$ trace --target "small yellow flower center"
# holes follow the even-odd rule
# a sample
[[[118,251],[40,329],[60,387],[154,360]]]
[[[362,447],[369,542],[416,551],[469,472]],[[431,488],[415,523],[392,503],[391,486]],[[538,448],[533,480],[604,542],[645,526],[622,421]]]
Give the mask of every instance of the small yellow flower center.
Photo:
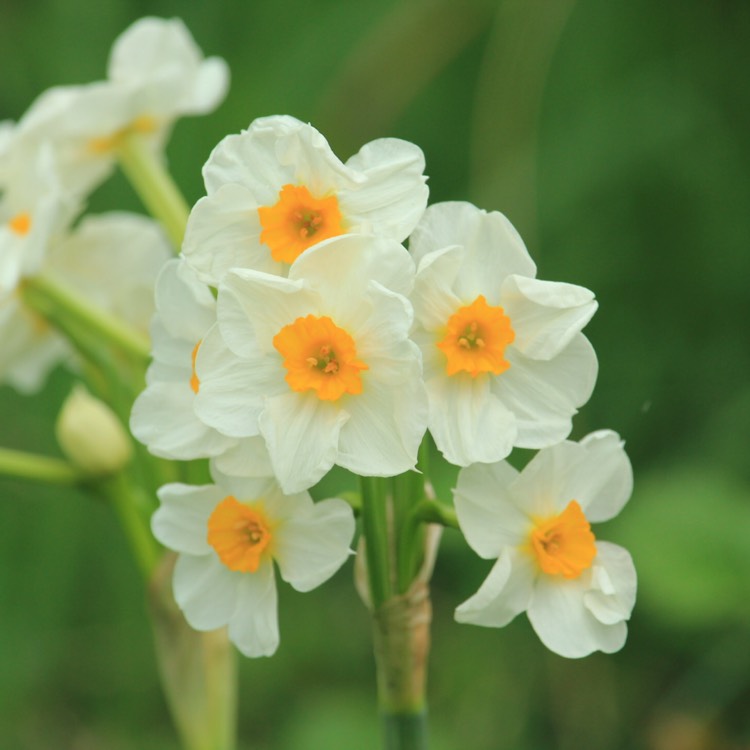
[[[195,370],[196,359],[202,340],[195,345],[192,351],[191,358],[191,377],[189,383],[192,390],[196,395],[199,392],[200,382]]]
[[[345,393],[356,394],[363,392],[360,371],[369,369],[368,365],[357,359],[356,346],[354,340],[349,333],[334,324],[330,317],[310,315],[296,319],[293,323],[282,328],[273,340],[273,345],[284,359],[283,364],[287,371],[285,378],[292,390],[299,392],[314,390],[320,400],[335,401]]]
[[[132,133],[148,134],[154,132],[157,128],[157,121],[152,117],[145,114],[134,119],[129,125],[114,132],[109,135],[90,139],[88,143],[88,147],[91,152],[98,154],[105,154],[114,151],[119,147],[126,136]]]
[[[288,184],[282,187],[276,205],[257,208],[262,230],[259,240],[271,249],[272,258],[278,262],[292,263],[305,250],[317,243],[344,233],[342,218],[336,195],[320,198],[314,197],[305,186],[295,186]]]
[[[446,371],[449,376],[462,372],[468,372],[473,378],[486,371],[498,376],[511,366],[504,356],[506,347],[514,341],[515,335],[509,318],[501,307],[488,305],[484,296],[480,295],[470,304],[460,308],[448,319],[445,336],[437,345],[446,356]]]
[[[595,537],[586,518],[577,501],[571,500],[564,510],[558,515],[546,520],[537,522],[530,534],[530,546],[540,569],[550,575],[559,575],[568,579],[578,578],[583,571],[590,567],[596,555]]]
[[[260,504],[256,503],[252,506],[238,501],[234,496],[228,495],[217,505],[208,520],[208,531],[207,540],[216,552],[223,564],[233,571],[246,572],[256,572],[272,539],[271,529]]]
[[[31,216],[28,212],[20,212],[8,221],[8,228],[17,235],[24,236],[30,232],[32,223]]]

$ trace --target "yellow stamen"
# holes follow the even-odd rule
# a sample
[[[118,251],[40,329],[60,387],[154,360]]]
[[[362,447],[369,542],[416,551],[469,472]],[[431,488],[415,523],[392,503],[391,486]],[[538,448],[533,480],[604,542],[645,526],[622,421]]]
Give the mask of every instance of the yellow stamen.
[[[196,395],[199,392],[200,382],[195,369],[196,359],[202,340],[199,340],[192,351],[191,358],[192,363],[191,366],[191,377],[189,383],[191,388]]]
[[[343,233],[342,218],[336,195],[320,198],[314,197],[305,186],[295,186],[288,184],[282,187],[276,204],[258,208],[258,215],[263,230],[260,236],[260,241],[271,249],[272,258],[278,262],[292,263],[302,252],[314,244]]]
[[[27,235],[30,232],[32,223],[31,216],[29,213],[24,211],[19,213],[10,219],[8,223],[9,229],[18,235],[23,236]]]
[[[256,502],[252,506],[238,501],[234,496],[228,495],[217,505],[208,520],[208,530],[207,541],[214,549],[223,563],[233,571],[256,573],[262,559],[272,540],[271,527],[265,516],[261,505]]]
[[[549,519],[537,522],[530,535],[530,547],[541,570],[550,575],[559,575],[568,579],[578,578],[583,571],[590,567],[596,555],[595,537],[586,518],[577,501],[571,500],[562,513]]]
[[[282,328],[272,341],[274,346],[284,358],[283,363],[288,372],[285,378],[292,390],[299,392],[314,390],[321,400],[335,401],[345,393],[356,394],[362,393],[361,371],[369,369],[368,365],[357,359],[355,342],[349,333],[334,324],[330,317],[309,315],[295,319],[293,323]]]
[[[449,376],[462,372],[468,372],[473,378],[486,371],[498,376],[511,366],[504,356],[506,347],[514,341],[515,335],[508,317],[501,306],[489,306],[484,296],[480,295],[470,304],[460,308],[448,319],[445,336],[436,344],[446,356],[446,371]]]

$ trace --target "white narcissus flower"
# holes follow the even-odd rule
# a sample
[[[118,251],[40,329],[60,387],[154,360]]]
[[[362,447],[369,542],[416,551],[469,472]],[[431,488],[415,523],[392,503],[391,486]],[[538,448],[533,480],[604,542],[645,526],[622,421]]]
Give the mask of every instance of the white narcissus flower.
[[[537,270],[517,232],[506,218],[498,212],[487,213],[470,204],[457,202],[431,205],[410,239],[410,248],[419,266],[412,298],[416,321],[413,336],[422,349],[426,384],[430,403],[429,429],[446,460],[461,466],[504,459],[514,447],[542,448],[563,440],[570,432],[572,415],[591,396],[598,368],[594,350],[580,331],[598,308],[592,292],[580,286],[534,279]]]
[[[307,492],[284,495],[273,479],[232,479],[216,476],[217,484],[198,487],[176,484],[163,486],[158,494],[161,505],[152,518],[152,531],[159,541],[179,554],[174,574],[173,587],[175,599],[193,628],[204,632],[228,625],[230,640],[248,657],[270,656],[277,650],[279,639],[274,561],[282,578],[298,591],[308,592],[329,579],[349,557],[355,524],[351,508],[343,501],[336,498],[314,503]]]
[[[248,268],[285,276],[289,265],[307,248],[323,240],[346,233],[375,234],[401,242],[409,235],[426,207],[428,192],[425,182],[423,153],[416,145],[391,137],[370,142],[344,164],[335,156],[326,140],[315,128],[287,115],[256,119],[245,132],[224,138],[215,148],[203,170],[207,196],[199,200],[190,213],[183,252],[205,282],[216,285],[230,268]]]
[[[67,289],[106,311],[115,314],[145,334],[154,311],[154,284],[160,269],[171,255],[171,249],[162,231],[155,222],[140,215],[114,212],[97,216],[87,216],[74,230],[57,241],[49,250],[40,271],[63,283]],[[74,361],[74,355],[68,342],[34,311],[27,308],[19,294],[9,294],[0,300],[0,335],[4,342],[0,355],[0,382],[6,382],[25,394],[39,390],[52,367],[63,361]]]
[[[413,283],[414,265],[406,250],[397,242],[377,237],[347,235],[322,242],[298,257],[286,278],[240,268],[227,273],[219,289],[217,326],[206,336],[197,353],[196,369],[201,385],[194,404],[199,418],[225,435],[244,439],[261,435],[266,443],[275,475],[286,492],[298,491],[314,485],[334,463],[365,476],[391,476],[413,469],[426,424],[427,410],[418,348],[408,337],[413,314],[407,296]]]
[[[107,80],[89,84],[51,88],[38,97],[19,122],[19,135],[30,149],[46,140],[53,144],[67,185],[80,194],[88,192],[106,177],[113,165],[117,147],[127,133],[140,133],[155,150],[163,146],[176,119],[181,116],[211,112],[223,100],[228,86],[229,73],[225,62],[218,58],[204,58],[181,20],[146,17],[135,22],[116,39],[110,55]]]
[[[66,194],[59,177],[52,149],[48,144],[42,144],[38,150],[25,152],[16,148],[15,129],[8,129],[5,134],[8,140],[7,151],[0,155],[0,298],[13,293],[20,279],[36,273],[42,265],[50,247],[74,219],[80,208],[79,202]]]
[[[201,385],[195,371],[195,359],[203,338],[216,321],[216,303],[210,289],[198,280],[190,267],[182,259],[172,259],[166,263],[158,277],[155,292],[156,314],[150,327],[153,346],[153,361],[146,374],[147,387],[134,402],[130,423],[131,430],[136,438],[147,446],[154,455],[172,459],[185,460],[227,454],[227,466],[235,476],[271,475],[271,471],[262,439],[256,437],[256,445],[244,446],[245,450],[255,448],[255,455],[237,455],[240,451],[237,439],[224,436],[204,423],[194,414],[193,403]]]
[[[597,650],[612,654],[623,646],[636,592],[636,573],[629,553],[617,545],[596,540],[589,523],[612,519],[629,499],[632,489],[632,470],[618,435],[605,430],[590,434],[579,443],[567,441],[539,452],[520,473],[505,462],[474,465],[460,470],[454,497],[459,524],[470,546],[484,559],[498,559],[478,592],[456,609],[457,621],[491,627],[502,627],[524,610],[539,638],[549,649],[565,657],[578,658]]]

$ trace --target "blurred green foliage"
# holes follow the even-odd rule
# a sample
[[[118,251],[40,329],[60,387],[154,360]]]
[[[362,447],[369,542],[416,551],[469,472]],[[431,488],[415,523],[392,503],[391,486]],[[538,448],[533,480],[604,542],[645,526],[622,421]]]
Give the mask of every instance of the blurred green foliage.
[[[178,123],[169,150],[171,169],[191,202],[202,194],[200,168],[216,142],[263,114],[286,113],[314,122],[343,159],[372,137],[391,135],[416,141],[425,150],[433,200],[471,199],[483,208],[503,210],[516,225],[538,263],[540,277],[582,284],[596,291],[601,307],[587,330],[601,360],[597,391],[577,419],[575,437],[606,426],[623,435],[636,470],[636,492],[620,518],[598,530],[599,536],[631,548],[639,571],[640,593],[623,653],[570,662],[545,652],[522,617],[502,631],[458,626],[451,610],[478,587],[486,568],[454,532],[446,531],[434,583],[434,639],[430,691],[434,749],[556,748],[737,749],[750,747],[750,543],[750,337],[750,271],[749,4],[744,0],[612,0],[524,0],[448,2],[444,0],[288,0],[202,3],[195,0],[0,0],[0,118],[19,118],[36,94],[55,84],[82,83],[103,77],[110,42],[132,21],[144,14],[182,17],[206,53],[226,57],[234,75],[229,98],[215,115]],[[177,747],[158,686],[140,582],[110,510],[77,494],[1,480],[0,490],[0,747],[12,750],[167,750]],[[281,591],[282,648],[273,659],[241,662],[241,733],[243,750],[378,748],[368,619],[351,586],[351,568],[344,568],[328,586],[305,596]],[[0,444],[56,455],[50,426],[71,379],[57,371],[41,396],[31,399],[0,389]],[[141,207],[119,174],[91,198],[91,211]]]

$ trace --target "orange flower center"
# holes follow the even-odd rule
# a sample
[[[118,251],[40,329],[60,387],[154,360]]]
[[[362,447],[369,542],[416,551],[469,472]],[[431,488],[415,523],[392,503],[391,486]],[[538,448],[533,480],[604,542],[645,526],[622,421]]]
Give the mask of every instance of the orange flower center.
[[[342,218],[336,195],[316,199],[305,186],[295,186],[288,184],[282,187],[276,205],[257,208],[262,229],[260,241],[271,249],[272,258],[278,262],[292,263],[304,250],[317,243],[344,233]]]
[[[256,572],[272,539],[271,528],[259,503],[252,506],[239,502],[234,496],[228,495],[217,505],[208,520],[208,530],[207,541],[214,549],[223,563],[231,570],[242,572]]]
[[[20,236],[25,236],[31,229],[32,222],[30,214],[27,212],[22,212],[12,217],[8,222],[8,226],[11,231]]]
[[[106,136],[98,137],[90,139],[88,143],[89,150],[97,154],[105,154],[113,151],[119,148],[126,136],[132,133],[147,134],[154,132],[157,128],[157,121],[152,117],[145,114],[134,119],[129,125]]]
[[[360,371],[369,369],[368,365],[357,359],[355,342],[349,333],[334,324],[330,317],[309,315],[295,319],[293,323],[282,328],[273,340],[273,345],[282,356],[287,373],[285,378],[292,390],[299,392],[314,390],[320,399],[330,401],[338,400],[344,393],[357,394],[362,392]]]
[[[530,545],[540,569],[550,575],[559,575],[568,579],[578,578],[584,570],[590,567],[596,555],[595,537],[586,518],[577,501],[572,500],[559,515],[537,523],[530,535]]]
[[[462,372],[468,372],[473,378],[486,371],[498,376],[511,366],[504,357],[506,347],[514,341],[515,335],[509,318],[501,307],[488,305],[483,295],[479,295],[471,304],[459,308],[448,320],[445,336],[437,345],[446,356],[446,371],[449,376]]]
[[[192,390],[196,395],[199,392],[200,380],[197,375],[195,367],[196,359],[202,340],[197,343],[192,351],[191,358],[191,377],[189,383]]]

